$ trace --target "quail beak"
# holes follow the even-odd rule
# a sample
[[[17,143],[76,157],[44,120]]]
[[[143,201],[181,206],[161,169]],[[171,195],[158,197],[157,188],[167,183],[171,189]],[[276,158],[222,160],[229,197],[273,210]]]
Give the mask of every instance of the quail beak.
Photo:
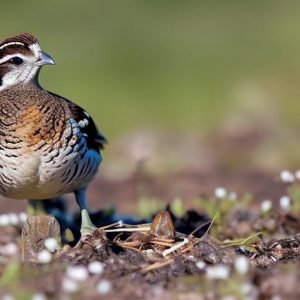
[[[36,65],[40,66],[47,65],[54,65],[55,63],[51,56],[46,53],[42,51],[41,51],[39,55],[39,59],[36,63]]]

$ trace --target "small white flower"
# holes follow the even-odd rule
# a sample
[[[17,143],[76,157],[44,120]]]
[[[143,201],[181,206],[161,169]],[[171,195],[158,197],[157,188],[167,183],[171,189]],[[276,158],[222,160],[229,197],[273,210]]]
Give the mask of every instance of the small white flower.
[[[207,278],[212,279],[227,279],[229,276],[229,268],[228,266],[220,265],[216,265],[207,268],[206,273]]]
[[[99,294],[103,295],[107,294],[111,291],[112,287],[112,285],[110,281],[106,280],[101,280],[97,285],[96,289]]]
[[[243,256],[239,256],[239,258],[238,256],[234,263],[234,266],[237,272],[241,274],[246,274],[248,272],[249,268],[249,262],[247,258]]]
[[[289,171],[287,170],[283,170],[282,172],[281,170],[280,177],[281,181],[285,183],[290,183],[294,181],[295,179],[294,175]]]
[[[297,180],[300,180],[300,170],[297,170],[294,175]]]
[[[205,269],[206,265],[206,263],[204,261],[200,260],[196,262],[197,269],[198,268],[201,270]]]
[[[253,289],[253,285],[251,283],[247,282],[243,284],[242,284],[241,288],[241,292],[245,295],[250,295]]]
[[[11,225],[15,226],[19,224],[19,219],[17,214],[15,213],[9,213],[8,216],[10,225]]]
[[[48,250],[44,249],[42,250],[37,254],[37,258],[39,262],[43,264],[47,264],[51,261],[52,257],[51,253]]]
[[[36,293],[32,296],[31,300],[46,300],[46,296],[44,294],[40,293]]]
[[[20,212],[18,216],[19,217],[19,221],[24,224],[27,220],[28,216],[25,212]]]
[[[1,245],[0,252],[1,254],[5,256],[13,256],[17,254],[18,250],[18,246],[14,243],[10,242],[12,243],[8,243],[2,246]]]
[[[89,262],[88,269],[91,274],[102,274],[104,270],[104,265],[100,262],[96,261],[94,261],[90,263]]]
[[[7,214],[3,214],[1,215],[0,216],[0,226],[8,226],[10,224],[8,215]]]
[[[237,194],[234,192],[230,192],[228,197],[232,202],[233,200],[233,202],[237,200]]]
[[[12,295],[8,294],[6,294],[2,296],[1,300],[14,300],[15,299]]]
[[[235,300],[237,299],[233,296],[227,295],[229,296],[225,296],[220,299],[222,300]]]
[[[52,253],[56,251],[59,247],[59,246],[55,238],[47,238],[44,242],[44,244],[47,250]]]
[[[83,281],[87,279],[88,277],[88,272],[86,268],[87,267],[81,266],[69,266],[66,271],[66,275],[70,278],[77,281]]]
[[[78,291],[79,290],[79,286],[77,282],[69,278],[64,278],[62,284],[62,288],[64,292],[69,293],[74,293]]]
[[[282,196],[280,199],[280,207],[283,209],[288,210],[290,208],[291,204],[291,200],[289,196]]]
[[[267,212],[271,210],[272,206],[272,201],[270,200],[264,200],[261,204],[261,211],[263,212]]]
[[[225,197],[227,193],[226,189],[222,187],[219,187],[215,189],[214,192],[216,198],[220,198],[220,199]]]

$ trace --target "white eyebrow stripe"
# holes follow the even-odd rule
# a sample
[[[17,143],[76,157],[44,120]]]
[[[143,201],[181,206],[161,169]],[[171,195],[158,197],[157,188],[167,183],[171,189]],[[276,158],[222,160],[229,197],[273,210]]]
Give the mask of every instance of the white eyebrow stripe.
[[[0,45],[0,50],[1,50],[6,47],[12,45],[20,45],[25,46],[23,43],[19,42],[10,42],[5,44],[1,46]]]
[[[40,53],[41,49],[38,43],[34,43],[36,44],[33,44],[29,46],[30,50],[32,50],[32,51],[37,58],[39,55],[39,51]]]
[[[21,59],[26,59],[26,56],[23,55],[18,53],[17,53],[10,55],[6,55],[5,57],[0,60],[0,64],[2,64],[2,63],[7,61],[12,58],[17,56],[18,57],[23,58]]]

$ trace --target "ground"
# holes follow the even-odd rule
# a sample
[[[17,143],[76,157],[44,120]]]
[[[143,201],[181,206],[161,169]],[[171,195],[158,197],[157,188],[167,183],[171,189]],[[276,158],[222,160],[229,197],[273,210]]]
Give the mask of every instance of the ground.
[[[136,142],[136,148],[126,148],[122,141],[115,145],[114,152],[107,160],[100,175],[92,184],[88,195],[92,218],[99,228],[92,234],[79,239],[79,220],[74,201],[67,199],[71,213],[64,211],[61,202],[54,204],[47,203],[45,209],[52,212],[56,218],[42,215],[25,220],[24,214],[17,214],[25,210],[26,202],[4,199],[0,201],[0,266],[0,296],[19,299],[98,299],[101,295],[103,299],[234,299],[299,299],[299,259],[300,255],[299,216],[300,187],[295,172],[282,172],[278,163],[272,168],[268,163],[264,165],[257,155],[268,142],[251,131],[241,138],[218,136],[203,144],[190,138],[181,141],[184,145],[177,146],[176,156],[169,155],[177,145],[173,136],[163,143],[164,138],[159,137],[153,142],[160,150],[160,156],[144,151],[144,140],[139,141],[141,134],[126,139],[132,145]],[[61,225],[63,244],[55,244],[61,240],[57,219]],[[112,167],[112,161],[120,167],[117,171]],[[154,138],[148,135],[147,142]],[[73,234],[65,228],[72,228]],[[180,163],[173,164],[180,158]],[[135,152],[134,156],[126,155]]]

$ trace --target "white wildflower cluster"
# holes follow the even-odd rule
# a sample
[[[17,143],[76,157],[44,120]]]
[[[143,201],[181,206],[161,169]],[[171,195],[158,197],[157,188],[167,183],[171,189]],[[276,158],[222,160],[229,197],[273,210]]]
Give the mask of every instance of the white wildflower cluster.
[[[262,200],[261,207],[261,212],[265,213],[270,211],[272,208],[272,201],[268,199],[263,201]]]
[[[231,295],[227,295],[221,298],[219,299],[222,300],[236,300],[236,297]]]
[[[44,249],[37,253],[37,258],[39,263],[43,264],[47,264],[51,262],[53,257],[52,256],[53,253],[58,250],[59,246],[57,242],[54,238],[47,238],[44,242],[45,249]]]
[[[257,287],[250,282],[247,282],[241,285],[241,293],[242,293],[244,297],[243,299],[251,300],[255,300],[258,299],[259,293]]]
[[[42,250],[41,251],[37,253],[37,258],[39,262],[39,263],[43,264],[47,264],[51,262],[52,258],[52,256],[50,252],[48,250],[44,249]]]
[[[66,271],[66,275],[67,277],[76,281],[85,281],[88,277],[88,271],[86,267],[82,265],[78,265],[76,266],[68,266]]]
[[[81,265],[73,266],[71,265],[67,267],[64,278],[62,282],[62,288],[64,292],[69,293],[74,293],[80,290],[80,284],[88,279],[89,275],[101,275],[104,270],[104,264],[98,261],[92,261],[86,266]],[[112,289],[112,285],[110,281],[102,279],[98,282],[96,286],[96,290],[99,294],[104,295],[109,293]]]
[[[298,170],[293,174],[295,175],[295,179],[298,180],[300,180],[300,170]]]
[[[196,262],[197,269],[198,267],[200,270],[204,270],[206,266],[206,263],[202,260],[200,260]]]
[[[102,280],[98,283],[96,288],[97,292],[101,295],[105,295],[109,293],[112,289],[112,285],[110,281],[106,280],[102,279],[104,280]]]
[[[206,277],[210,279],[219,279],[224,280],[228,278],[230,273],[230,270],[228,266],[224,265],[213,265],[215,266],[211,266],[207,267],[206,272]]]
[[[280,173],[280,180],[284,183],[292,183],[297,180],[300,181],[300,170],[295,171],[294,173],[288,170],[282,170]]]
[[[102,263],[98,261],[94,261],[90,263],[89,262],[88,269],[88,270],[90,273],[91,274],[99,275],[103,273],[104,269],[104,267],[103,263]]]
[[[62,288],[64,292],[69,293],[74,293],[78,291],[80,287],[80,282],[81,282],[85,281],[88,277],[89,276],[87,268],[84,265],[72,266],[71,265],[67,267],[65,274],[65,276],[62,282]]]
[[[226,189],[222,187],[216,187],[214,191],[215,197],[221,199],[226,197],[227,193]]]
[[[12,295],[8,294],[6,294],[2,296],[1,300],[14,300],[15,299]]]
[[[228,198],[232,201],[236,201],[237,199],[237,194],[234,192],[230,192],[228,196]]]
[[[271,299],[272,300],[283,300],[283,298],[279,295],[273,295]]]
[[[288,170],[282,170],[280,173],[280,180],[284,183],[291,183],[295,181],[295,177],[293,173]]]
[[[58,250],[59,248],[59,246],[55,238],[47,238],[44,242],[45,247],[48,251],[52,253]]]
[[[27,219],[27,214],[24,212],[22,212],[18,214],[17,213],[13,213],[1,214],[0,217],[0,227],[3,226],[22,226],[25,222]]]
[[[5,244],[1,246],[0,247],[0,254],[4,256],[15,256],[18,252],[18,248],[17,244],[16,244],[12,242]]]
[[[234,263],[234,267],[236,271],[240,274],[244,275],[245,274],[249,271],[249,260],[244,256],[238,256],[235,261]]]
[[[79,287],[78,282],[75,281],[69,278],[65,277],[62,282],[62,290],[67,293],[74,293],[78,291],[79,289]]]
[[[35,293],[34,295],[33,293],[31,300],[46,300],[47,299],[45,295],[41,293]]]
[[[234,192],[230,192],[225,189],[227,188],[221,187],[217,187],[216,189],[215,187],[214,194],[217,199],[222,199],[227,198],[232,201],[235,201],[237,198],[237,194]]]
[[[284,210],[289,210],[291,205],[291,200],[289,196],[285,195],[283,196],[279,199],[280,207]]]

